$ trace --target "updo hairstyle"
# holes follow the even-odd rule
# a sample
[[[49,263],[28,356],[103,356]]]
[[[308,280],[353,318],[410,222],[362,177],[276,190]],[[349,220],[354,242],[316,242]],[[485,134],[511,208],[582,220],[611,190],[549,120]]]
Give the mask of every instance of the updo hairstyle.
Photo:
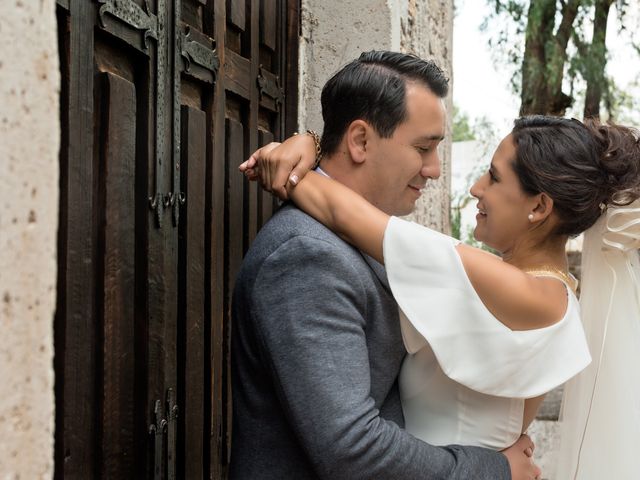
[[[512,165],[526,194],[533,195],[544,192],[554,200],[554,210],[561,220],[555,232],[559,235],[575,236],[591,227],[608,205],[620,206],[627,205],[640,198],[640,136],[638,130],[613,124],[603,124],[592,118],[583,123],[574,119],[535,115],[520,118],[515,121],[512,136],[516,149],[516,157]]]

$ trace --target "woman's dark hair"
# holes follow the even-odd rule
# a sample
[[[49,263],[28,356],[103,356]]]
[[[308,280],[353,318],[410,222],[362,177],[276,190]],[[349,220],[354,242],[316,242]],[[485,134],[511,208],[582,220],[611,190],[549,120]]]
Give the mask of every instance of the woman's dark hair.
[[[326,156],[335,152],[349,124],[355,120],[360,119],[367,121],[382,138],[391,137],[397,126],[406,119],[405,86],[408,80],[419,82],[440,98],[446,97],[448,90],[448,80],[441,69],[434,62],[424,60],[414,55],[385,51],[372,51],[362,53],[359,58],[346,65],[327,82],[322,90],[321,101],[324,126],[321,147]]]
[[[640,153],[639,132],[632,128],[611,124],[603,124],[593,118],[583,122],[573,119],[534,115],[516,119],[512,134],[516,149],[516,156],[513,167],[525,192],[532,195],[544,192],[554,200],[554,208],[561,221],[555,233],[559,235],[576,235],[584,231],[594,224],[602,212],[602,207],[609,205],[628,205],[640,197]]]

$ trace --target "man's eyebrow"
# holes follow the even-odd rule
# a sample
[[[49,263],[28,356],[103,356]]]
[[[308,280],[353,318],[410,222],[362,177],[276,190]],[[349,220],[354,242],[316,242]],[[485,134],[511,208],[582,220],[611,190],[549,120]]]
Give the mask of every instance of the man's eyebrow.
[[[432,135],[427,135],[419,137],[416,141],[441,141],[445,139],[444,135],[436,134]]]

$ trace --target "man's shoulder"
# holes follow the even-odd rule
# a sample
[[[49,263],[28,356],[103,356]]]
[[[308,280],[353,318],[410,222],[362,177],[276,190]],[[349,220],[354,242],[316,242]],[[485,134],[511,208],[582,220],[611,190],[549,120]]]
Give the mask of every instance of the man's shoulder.
[[[324,268],[333,262],[337,270],[347,268],[355,275],[360,275],[370,268],[364,258],[362,253],[336,235],[336,234],[299,209],[292,205],[285,205],[263,226],[253,242],[243,261],[242,272],[251,277],[268,264],[270,268],[293,268],[311,270]]]
[[[286,204],[276,212],[272,218],[266,223],[260,231],[254,242],[254,246],[270,246],[276,249],[290,240],[295,239],[299,241],[312,243],[321,242],[328,244],[330,248],[347,251],[359,256],[359,252],[353,247],[344,241],[333,232],[307,214],[291,204]]]

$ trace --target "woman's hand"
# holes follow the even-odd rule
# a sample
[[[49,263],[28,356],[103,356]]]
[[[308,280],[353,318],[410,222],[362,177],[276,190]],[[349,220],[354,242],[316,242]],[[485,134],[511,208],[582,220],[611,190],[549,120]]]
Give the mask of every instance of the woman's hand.
[[[294,135],[282,143],[273,142],[257,150],[243,163],[238,167],[250,181],[259,181],[263,188],[283,200],[289,200],[288,189],[295,186],[315,164],[316,148],[313,138],[309,134]]]

